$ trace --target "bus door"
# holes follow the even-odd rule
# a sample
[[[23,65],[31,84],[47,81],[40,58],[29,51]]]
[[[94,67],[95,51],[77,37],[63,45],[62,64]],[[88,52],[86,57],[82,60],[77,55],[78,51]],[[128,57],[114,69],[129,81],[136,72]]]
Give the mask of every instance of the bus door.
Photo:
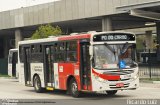
[[[17,56],[17,51],[9,50],[8,61],[8,75],[10,76],[17,77],[15,76],[19,77],[16,75],[17,70],[16,72],[17,67],[16,69],[16,67],[18,59],[17,57],[18,55]]]
[[[16,68],[17,70],[16,66],[18,59],[18,57],[17,52],[13,52],[12,55],[12,76],[14,76],[15,78],[16,74]]]
[[[81,70],[80,69],[81,73],[80,71],[81,81],[81,88],[85,90],[91,90],[91,77],[90,62],[89,47],[89,43],[88,42],[84,42],[80,44],[80,50],[81,48],[80,53],[81,54],[80,57],[81,55],[80,60],[81,64],[80,62],[81,66],[80,64],[81,68],[80,66]]]
[[[24,68],[25,82],[26,85],[31,85],[31,75],[30,62],[30,58],[31,54],[30,47],[24,47],[24,57],[23,55],[24,59]]]
[[[53,62],[53,47],[51,45],[48,45],[44,46],[44,53],[45,51],[44,56],[44,71],[45,81],[45,85],[49,87],[54,87],[54,77]]]

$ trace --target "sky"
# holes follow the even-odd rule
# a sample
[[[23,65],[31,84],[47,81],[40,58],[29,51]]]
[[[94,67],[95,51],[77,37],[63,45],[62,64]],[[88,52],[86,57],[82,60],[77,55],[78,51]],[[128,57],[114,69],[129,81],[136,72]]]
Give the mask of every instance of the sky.
[[[41,4],[49,2],[57,1],[59,0],[0,0],[0,11],[4,11],[18,8],[30,6],[34,5]]]

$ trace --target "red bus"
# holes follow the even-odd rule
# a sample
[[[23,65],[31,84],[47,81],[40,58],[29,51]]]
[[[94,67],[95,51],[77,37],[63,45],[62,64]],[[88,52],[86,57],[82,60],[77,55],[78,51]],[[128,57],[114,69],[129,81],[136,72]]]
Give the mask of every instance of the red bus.
[[[138,88],[139,84],[138,70],[138,66],[136,62],[136,39],[134,33],[122,32],[116,32],[98,32],[82,34],[78,34],[65,36],[61,36],[49,38],[34,40],[20,41],[19,44],[19,54],[18,52],[19,58],[18,62],[19,68],[19,80],[27,86],[34,86],[35,92],[43,92],[45,89],[50,90],[58,89],[61,90],[65,90],[74,97],[78,97],[82,92],[87,91],[91,92],[106,91],[109,95],[113,95],[119,90],[125,90],[134,89]]]

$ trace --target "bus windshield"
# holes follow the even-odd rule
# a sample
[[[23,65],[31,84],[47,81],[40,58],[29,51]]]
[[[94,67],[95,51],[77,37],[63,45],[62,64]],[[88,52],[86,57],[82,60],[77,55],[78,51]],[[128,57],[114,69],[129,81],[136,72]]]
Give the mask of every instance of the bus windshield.
[[[118,64],[122,61],[125,62],[125,67],[122,68],[130,68],[134,66],[136,66],[135,59],[135,49],[134,44],[127,44],[129,43],[123,44],[114,44],[110,45],[105,43],[105,44],[98,45],[94,45],[94,68],[99,69],[116,69],[120,68],[120,64]]]

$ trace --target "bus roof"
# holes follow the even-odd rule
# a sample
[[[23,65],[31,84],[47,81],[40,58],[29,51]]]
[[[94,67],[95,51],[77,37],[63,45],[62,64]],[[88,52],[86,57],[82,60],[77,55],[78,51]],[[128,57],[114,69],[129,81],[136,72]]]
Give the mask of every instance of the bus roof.
[[[134,36],[134,34],[130,32],[118,31],[108,31],[106,32],[91,32],[85,33],[87,34],[82,33],[71,35],[67,35],[59,36],[55,37],[55,36],[47,38],[33,40],[29,40],[19,41],[19,45],[22,44],[28,44],[39,43],[52,42],[57,41],[70,40],[79,39],[90,38],[92,34],[93,35],[103,34],[107,33],[105,34],[110,33],[120,33],[133,34]]]
[[[56,41],[68,40],[81,39],[86,38],[90,38],[90,35],[92,34],[79,34],[75,35],[69,35],[65,36],[67,35],[63,36],[52,37],[40,39],[34,40],[30,40],[20,41],[17,43],[22,44],[26,44],[39,43],[51,42]]]

